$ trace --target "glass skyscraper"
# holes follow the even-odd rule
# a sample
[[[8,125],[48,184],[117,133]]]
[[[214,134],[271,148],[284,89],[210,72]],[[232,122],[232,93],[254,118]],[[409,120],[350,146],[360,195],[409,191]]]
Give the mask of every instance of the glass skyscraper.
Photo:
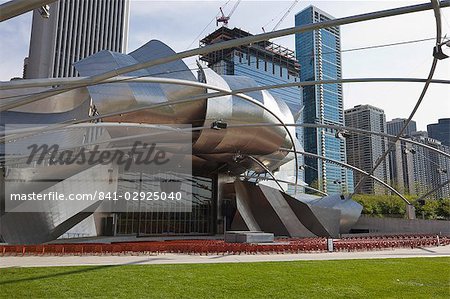
[[[332,27],[296,34],[295,38],[296,48],[296,55],[301,67],[300,77],[301,81],[329,80],[342,78],[340,31],[339,27]],[[343,100],[342,84],[322,84],[324,85],[307,86],[303,88],[303,100],[304,106],[303,119],[304,123],[311,123],[337,125],[344,125]],[[305,157],[305,179],[307,183],[320,188],[329,193],[353,192],[353,173],[341,166],[318,159],[314,159]],[[304,147],[306,151],[344,162],[346,161],[346,151],[345,140],[338,138],[336,130],[308,128],[304,128]],[[295,15],[295,25],[299,26],[333,19],[333,17],[313,6],[310,6]]]
[[[266,41],[244,46],[222,50],[201,56],[200,60],[206,62],[211,69],[222,75],[231,75],[246,76],[252,78],[261,86],[287,83],[299,81],[299,71],[300,67],[295,57],[295,52],[279,45]],[[296,86],[270,90],[271,94],[285,101],[291,110],[294,116],[300,111],[302,106],[301,93],[301,88]],[[250,36],[250,33],[237,28],[231,29],[225,27],[221,27],[201,40],[200,45],[203,46],[241,37]]]
[[[437,124],[431,124],[427,125],[427,130],[429,137],[436,139],[442,142],[443,145],[450,146],[450,118],[442,118],[444,119],[439,119]]]

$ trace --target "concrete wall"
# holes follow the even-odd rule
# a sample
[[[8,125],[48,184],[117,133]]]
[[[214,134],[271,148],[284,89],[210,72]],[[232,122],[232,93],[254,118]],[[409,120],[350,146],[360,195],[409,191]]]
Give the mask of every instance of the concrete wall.
[[[386,234],[405,233],[428,234],[438,234],[440,233],[450,235],[450,221],[438,220],[425,220],[417,219],[411,220],[399,218],[384,218],[370,217],[362,215],[356,224],[352,228],[353,231],[363,232],[363,230],[368,230],[369,233],[374,234]]]

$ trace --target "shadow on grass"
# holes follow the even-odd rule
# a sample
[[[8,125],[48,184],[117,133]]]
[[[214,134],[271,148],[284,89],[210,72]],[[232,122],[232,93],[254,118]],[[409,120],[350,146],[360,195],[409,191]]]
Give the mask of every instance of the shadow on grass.
[[[9,280],[0,282],[0,286],[4,285],[17,283],[45,279],[56,277],[64,276],[88,272],[100,270],[109,268],[113,268],[128,265],[133,265],[140,264],[150,261],[147,259],[143,259],[145,260],[135,261],[127,263],[111,265],[90,266],[81,266],[82,268],[80,269],[69,271],[45,275],[18,279]],[[165,260],[165,258],[156,258],[151,261],[160,260]],[[59,266],[54,268],[66,267],[64,266]],[[80,267],[79,265],[74,267]],[[8,268],[11,269],[13,268]]]

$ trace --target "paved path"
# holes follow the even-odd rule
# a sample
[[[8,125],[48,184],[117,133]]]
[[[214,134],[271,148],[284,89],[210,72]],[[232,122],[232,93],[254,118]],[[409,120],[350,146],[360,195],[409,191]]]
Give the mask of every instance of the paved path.
[[[275,254],[265,255],[261,254],[253,255],[210,255],[206,256],[178,254],[140,255],[104,256],[32,256],[16,257],[12,256],[0,257],[0,268],[11,267],[32,267],[55,266],[104,265],[122,265],[145,264],[178,264],[201,263],[224,263],[247,262],[289,261],[306,260],[332,260],[355,259],[394,258],[427,257],[450,257],[450,245],[446,246],[409,249],[400,249],[376,251],[364,252],[350,252],[316,253],[284,254]]]

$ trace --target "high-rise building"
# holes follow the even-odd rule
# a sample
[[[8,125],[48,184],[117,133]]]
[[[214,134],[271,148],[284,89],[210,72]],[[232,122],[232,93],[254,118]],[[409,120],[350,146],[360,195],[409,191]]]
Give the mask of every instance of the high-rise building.
[[[336,26],[297,34],[295,38],[296,48],[296,56],[301,66],[300,81],[330,80],[342,78],[340,28]],[[303,101],[304,105],[303,122],[308,123],[339,125],[344,125],[343,98],[342,84],[322,84],[324,85],[307,86],[303,88]],[[336,193],[344,191],[353,192],[353,176],[352,172],[335,164],[318,159],[305,158],[305,162],[308,166],[305,170],[305,179],[307,183],[314,184],[314,182],[325,191],[329,193]],[[346,163],[346,151],[345,140],[335,137],[338,136],[337,131],[324,129],[304,128],[304,146],[306,151]],[[310,6],[295,15],[295,25],[299,26],[334,19],[330,15],[313,6]]]
[[[212,69],[220,75],[233,75],[250,77],[256,81],[256,83],[262,86],[295,82],[299,81],[299,74],[300,66],[296,59],[293,51],[281,46],[268,41],[250,44],[221,50],[200,56],[200,60],[206,63],[208,67]],[[284,100],[294,116],[298,119],[297,122],[303,121],[300,115],[302,108],[302,92],[300,87],[293,86],[284,88],[270,90],[271,94],[279,99]],[[221,27],[201,40],[199,46],[204,46],[251,35],[252,34],[237,28],[232,29],[225,27]],[[296,135],[300,142],[302,142],[303,129],[296,127]],[[304,165],[301,157],[299,155],[299,164]],[[303,171],[300,170],[300,178],[303,179]]]
[[[396,118],[392,120],[387,122],[387,133],[391,135],[397,135],[400,131],[404,125],[406,121],[406,119],[402,118]],[[415,121],[411,120],[402,135],[403,136],[412,136],[413,133],[417,131],[416,125]]]
[[[389,168],[391,183],[398,191],[404,194],[416,194],[416,189],[414,179],[414,162],[413,157],[411,154],[415,150],[411,145],[411,144],[404,141],[398,140],[393,149],[389,154]],[[401,118],[396,118],[387,122],[387,133],[391,135],[397,135],[404,125],[407,119]],[[417,130],[415,121],[411,120],[402,135],[405,136],[413,136]]]
[[[396,142],[395,146],[389,154],[389,170],[391,181],[391,185],[398,190],[401,194],[416,194],[415,182],[414,177],[414,161],[412,153],[416,152],[415,149],[410,143],[400,140]]]
[[[450,118],[442,118],[444,119],[439,119],[437,124],[429,124],[427,127],[428,136],[435,139],[439,140],[443,145],[450,146]]]
[[[201,56],[200,60],[206,62],[209,67],[221,75],[234,75],[247,76],[254,79],[259,85],[271,85],[295,82],[299,81],[299,74],[300,66],[295,58],[294,52],[280,45],[267,41],[222,50]],[[221,27],[201,40],[199,46],[204,46],[215,43],[247,36],[252,34],[237,28],[232,29],[225,27]],[[271,90],[271,94],[283,99],[295,115],[299,113],[302,107],[301,88],[295,87],[291,87]]]
[[[374,135],[352,134],[346,139],[347,159],[348,163],[361,169],[370,172],[378,159],[386,150],[388,146],[387,141],[380,136]],[[386,120],[384,112],[382,109],[369,105],[358,105],[353,108],[345,110],[345,122],[346,126],[352,127],[369,131],[381,133],[386,133]],[[373,180],[366,179],[359,190],[361,193],[372,194],[383,194],[387,191]],[[389,161],[387,158],[374,172],[375,176],[386,182],[390,182],[389,165]],[[362,175],[358,173],[354,173],[355,182],[362,179]]]
[[[413,145],[413,150],[408,151],[411,156],[412,154],[414,169],[414,190],[417,195],[422,195],[438,187],[438,190],[429,197],[431,198],[448,198],[450,195],[450,187],[448,184],[439,188],[439,186],[446,182],[450,179],[450,160],[441,154],[437,153],[426,148]],[[450,147],[442,144],[440,141],[429,137],[425,134],[421,135],[417,134],[411,139],[445,152],[450,153]]]
[[[110,50],[116,52],[126,52],[129,14],[129,0],[60,0],[49,5],[49,18],[42,17],[39,9],[33,12],[32,28],[29,55],[23,78],[73,77],[78,75],[73,66],[74,62],[89,56],[101,50]]]
[[[401,193],[408,194],[422,195],[436,188],[445,182],[450,179],[450,160],[440,154],[423,147],[399,140],[396,144],[395,148],[389,153],[390,171],[392,185]],[[433,138],[429,137],[429,133],[425,131],[413,131],[416,127],[415,122],[411,122],[405,131],[404,136],[428,146],[450,153],[450,147]],[[395,119],[388,123],[388,133],[392,135],[398,134],[404,122],[404,119]],[[431,195],[430,198],[442,198],[450,196],[450,186],[447,184]]]

